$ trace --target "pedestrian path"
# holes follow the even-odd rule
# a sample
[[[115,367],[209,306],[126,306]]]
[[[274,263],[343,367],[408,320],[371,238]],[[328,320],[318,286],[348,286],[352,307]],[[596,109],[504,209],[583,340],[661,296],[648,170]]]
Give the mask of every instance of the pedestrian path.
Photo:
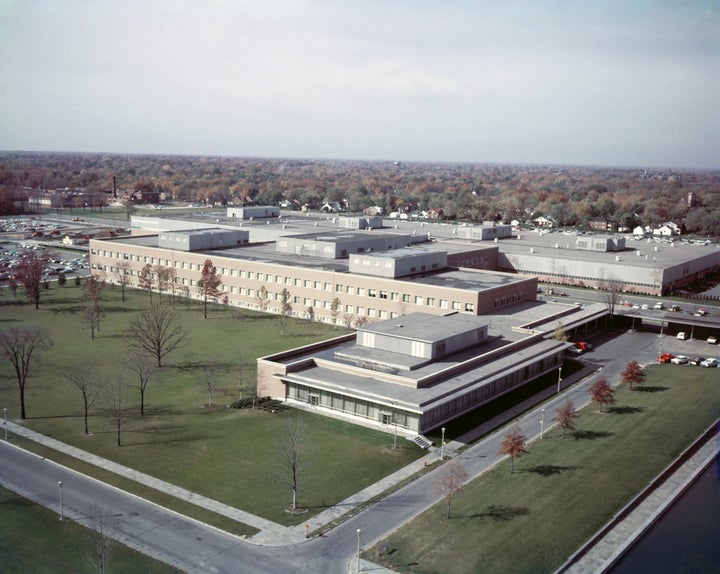
[[[438,452],[432,452],[331,507],[316,515],[309,517],[307,522],[295,526],[287,527],[238,509],[109,460],[87,452],[7,420],[7,428],[9,432],[80,460],[196,505],[250,526],[260,531],[246,540],[262,545],[277,546],[303,542],[312,533],[327,526],[411,476],[438,459]]]
[[[182,488],[106,459],[87,452],[36,432],[17,424],[7,421],[8,431],[73,457],[77,459],[114,473],[162,492],[179,498],[261,530],[273,528],[279,526],[272,522]]]

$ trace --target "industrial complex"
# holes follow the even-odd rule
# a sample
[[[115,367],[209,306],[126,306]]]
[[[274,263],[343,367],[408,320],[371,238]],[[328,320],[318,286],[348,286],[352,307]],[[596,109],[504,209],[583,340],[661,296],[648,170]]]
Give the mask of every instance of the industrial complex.
[[[146,271],[171,270],[166,290],[180,296],[199,297],[198,283],[205,260],[211,260],[222,280],[220,300],[223,304],[355,327],[355,333],[259,359],[256,392],[361,424],[398,430],[413,436],[442,425],[481,404],[560,368],[568,345],[555,337],[558,326],[571,337],[601,330],[608,318],[609,308],[601,303],[582,305],[537,300],[538,280],[601,289],[609,280],[621,284],[620,291],[661,295],[720,267],[720,250],[713,246],[626,239],[622,236],[519,232],[502,225],[463,226],[411,221],[386,223],[379,217],[323,217],[297,213],[281,214],[276,208],[229,209],[224,217],[132,217],[132,235],[90,241],[90,269],[108,281],[138,286]]]

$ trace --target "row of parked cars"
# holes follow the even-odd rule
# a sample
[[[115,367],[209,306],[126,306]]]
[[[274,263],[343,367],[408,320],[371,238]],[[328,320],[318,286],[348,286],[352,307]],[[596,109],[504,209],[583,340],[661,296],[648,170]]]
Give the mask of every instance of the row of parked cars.
[[[658,359],[660,363],[684,364],[697,365],[705,367],[720,367],[720,360],[713,358],[705,358],[700,356],[690,357],[679,355],[676,356],[670,353],[662,353]]]

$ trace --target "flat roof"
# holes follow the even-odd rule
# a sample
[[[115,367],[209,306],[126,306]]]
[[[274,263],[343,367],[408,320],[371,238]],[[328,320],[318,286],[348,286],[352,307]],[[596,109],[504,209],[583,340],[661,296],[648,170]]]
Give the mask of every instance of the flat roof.
[[[357,329],[359,331],[382,334],[432,343],[443,340],[449,337],[487,325],[488,321],[481,316],[474,316],[461,314],[439,315],[418,312],[414,312],[396,318],[362,326]]]
[[[393,238],[401,236],[404,237],[413,237],[409,234],[405,233],[384,233],[375,231],[363,233],[352,230],[343,231],[342,229],[338,229],[335,233],[327,230],[314,232],[315,233],[289,234],[284,237],[296,239],[308,239],[320,242],[334,243],[352,241],[363,241],[369,238]]]
[[[253,243],[242,246],[212,249],[202,249],[192,252],[193,256],[199,254],[214,258],[225,258],[240,261],[252,261],[350,274],[349,267],[349,259],[330,259],[309,255],[298,256],[293,253],[281,253],[276,250],[274,241],[263,243]],[[439,270],[434,273],[398,278],[393,280],[479,291],[520,281],[531,279],[531,275],[510,274],[485,270],[461,269],[459,270]],[[159,235],[156,233],[151,235],[140,235],[98,239],[106,243],[126,244],[171,251],[173,249],[159,247]],[[438,244],[427,243],[428,248],[446,251]],[[352,274],[357,276],[367,277],[360,274]]]
[[[534,279],[533,275],[518,274],[472,269],[458,269],[442,270],[430,275],[400,277],[396,281],[414,282],[472,291],[482,291]]]
[[[615,236],[606,234],[590,235],[578,235],[574,233],[552,232],[537,233],[533,232],[521,232],[517,238],[503,240],[500,244],[502,253],[514,254],[521,253],[540,258],[552,258],[604,262],[615,262],[616,256],[621,256],[623,262],[638,267],[654,269],[672,267],[706,255],[718,253],[718,247],[711,245],[704,245],[685,243],[681,241],[670,242],[659,238],[638,239],[624,234],[617,235],[617,237],[625,239],[625,250],[605,252],[576,248],[576,240],[584,238],[602,238]],[[534,248],[534,253],[530,254],[530,248]]]
[[[454,373],[445,379],[424,387],[417,388],[410,386],[388,382],[373,376],[373,371],[368,370],[366,374],[349,373],[322,366],[314,366],[282,376],[283,379],[389,404],[394,402],[418,411],[437,401],[451,400],[453,395],[466,393],[468,389],[477,386],[483,386],[495,378],[504,376],[508,370],[521,368],[523,363],[536,361],[546,356],[550,356],[568,345],[564,342],[548,339],[542,339],[530,345],[516,349],[511,353],[491,358],[486,362],[458,373]],[[487,352],[491,352],[510,343],[499,338],[495,338],[486,343],[428,364],[411,371],[403,371],[401,376],[410,380],[423,378]],[[339,363],[344,363],[333,355],[341,347],[351,347],[353,343],[345,343],[321,353],[309,354],[312,356]]]

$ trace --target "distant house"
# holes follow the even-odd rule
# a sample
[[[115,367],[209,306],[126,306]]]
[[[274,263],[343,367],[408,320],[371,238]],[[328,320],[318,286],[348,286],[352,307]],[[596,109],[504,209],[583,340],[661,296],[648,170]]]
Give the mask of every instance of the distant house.
[[[615,224],[615,223],[612,219],[602,216],[598,216],[593,218],[588,221],[588,226],[590,229],[604,231],[612,230]]]
[[[545,227],[547,228],[555,226],[555,221],[550,218],[543,216],[541,216],[534,219],[533,218],[533,222],[536,226],[541,227]]]
[[[667,222],[652,231],[654,236],[660,236],[664,237],[678,235],[682,232],[679,226],[673,222]]]
[[[434,207],[427,210],[427,219],[435,220],[442,219],[444,215],[444,210],[438,207]]]
[[[337,213],[343,211],[343,209],[340,203],[336,201],[332,202],[325,202],[320,208],[320,212],[331,213]]]

